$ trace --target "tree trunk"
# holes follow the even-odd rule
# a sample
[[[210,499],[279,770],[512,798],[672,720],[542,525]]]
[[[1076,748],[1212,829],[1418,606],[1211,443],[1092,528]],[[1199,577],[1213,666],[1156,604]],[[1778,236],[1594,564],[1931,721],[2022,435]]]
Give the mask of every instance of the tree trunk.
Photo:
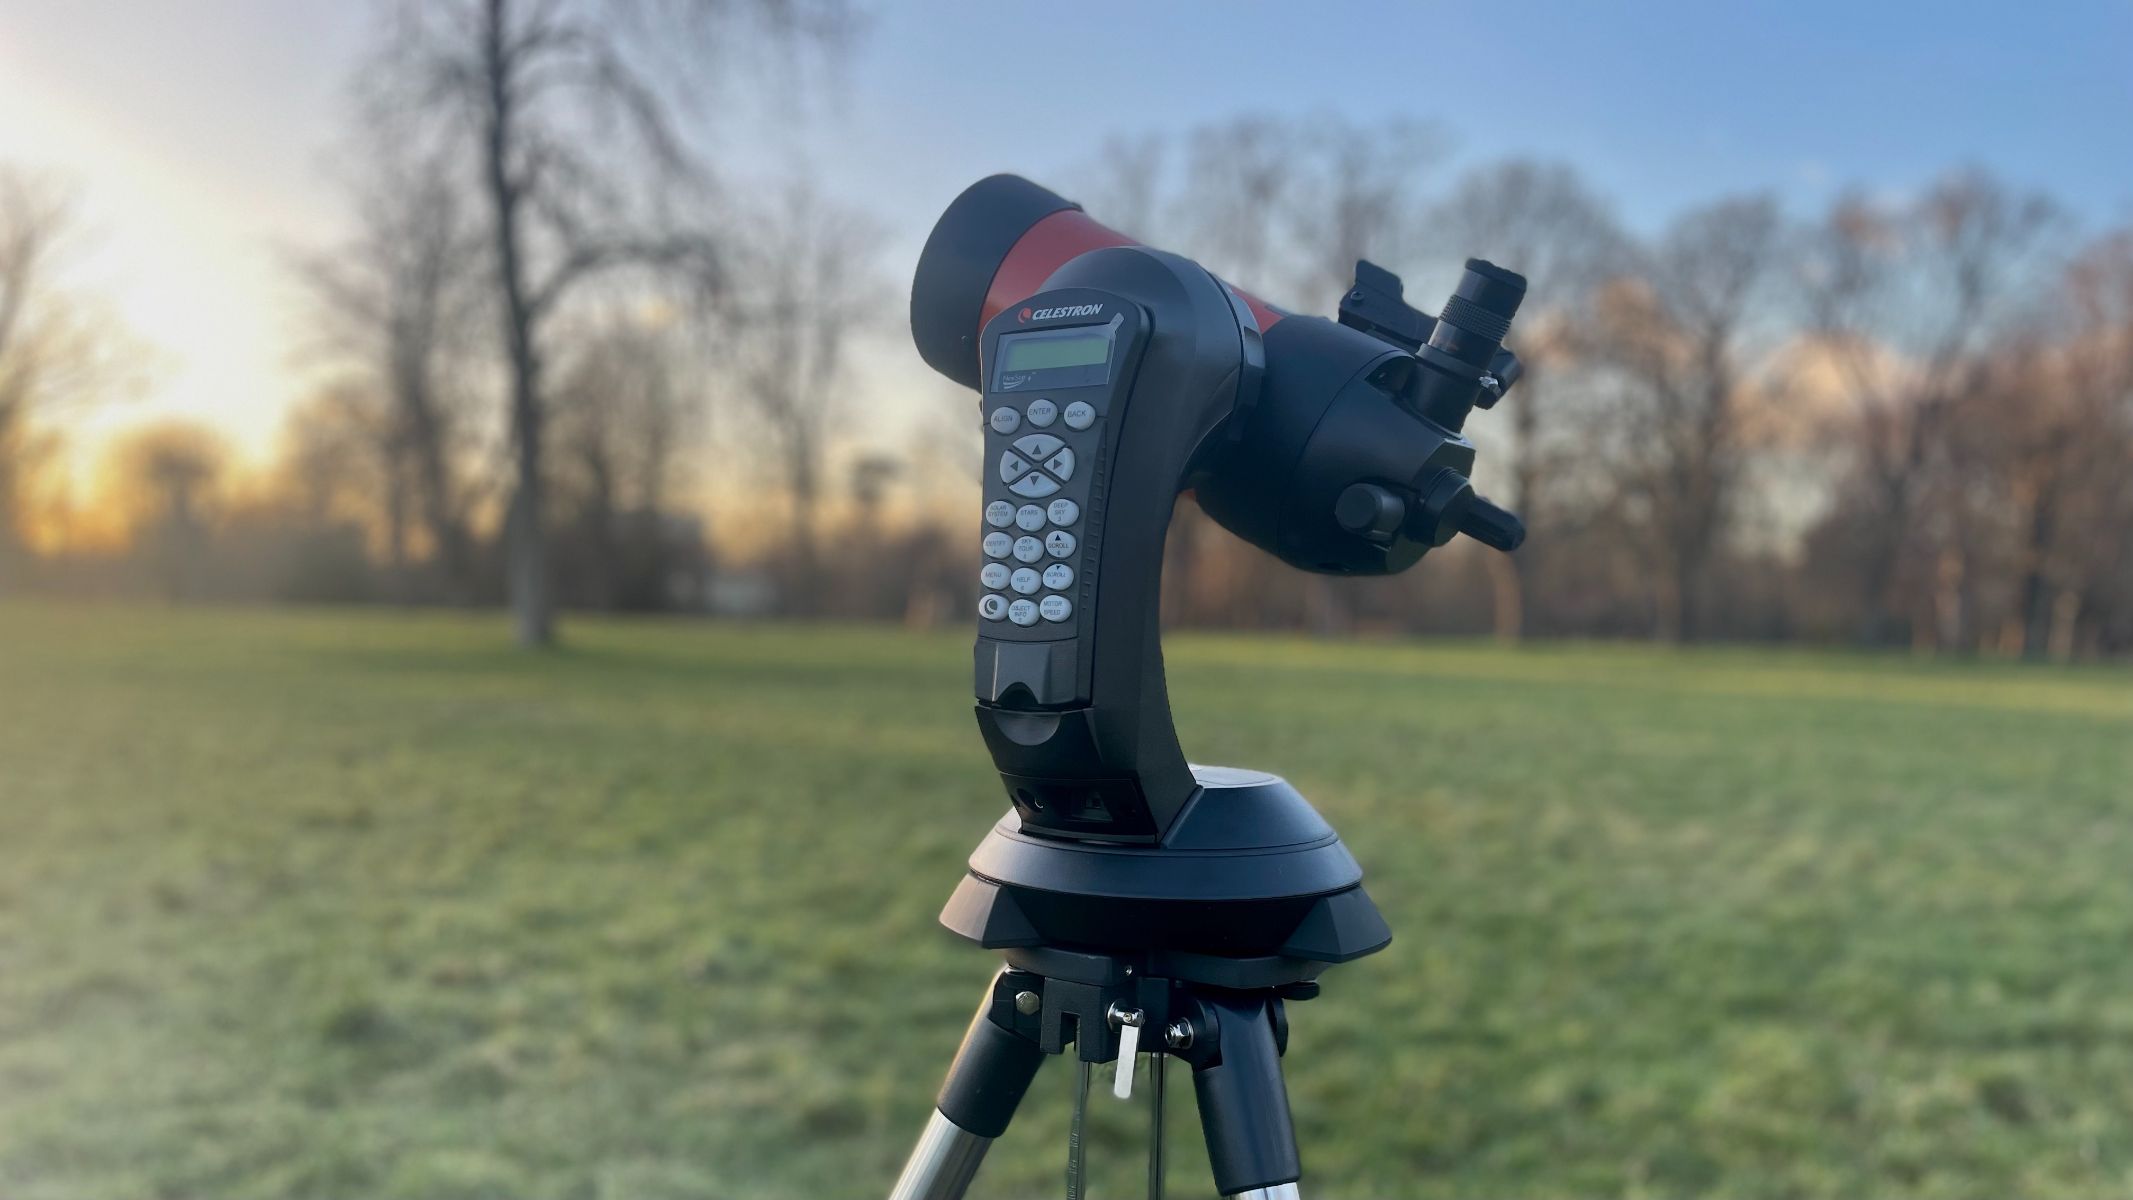
[[[1492,589],[1493,632],[1498,641],[1517,642],[1523,635],[1526,627],[1524,573],[1524,565],[1519,553],[1501,553],[1489,551],[1485,558]]]
[[[520,185],[511,177],[509,158],[512,147],[512,65],[505,44],[506,0],[487,0],[484,54],[489,94],[489,121],[485,139],[486,181],[492,206],[506,348],[511,378],[511,427],[518,473],[507,528],[507,583],[516,641],[524,647],[543,647],[553,643],[553,601],[544,524],[542,444],[543,418],[538,390],[539,364],[533,326],[535,317],[526,286],[519,223]]]

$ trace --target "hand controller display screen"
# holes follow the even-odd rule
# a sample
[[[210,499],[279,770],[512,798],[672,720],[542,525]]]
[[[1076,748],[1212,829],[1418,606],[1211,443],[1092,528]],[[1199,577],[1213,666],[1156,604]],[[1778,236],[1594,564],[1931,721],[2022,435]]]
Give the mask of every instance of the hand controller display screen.
[[[1108,381],[1113,341],[1112,330],[1082,328],[1011,335],[1000,338],[996,388],[1004,392],[1034,387],[1065,387],[1099,385]]]

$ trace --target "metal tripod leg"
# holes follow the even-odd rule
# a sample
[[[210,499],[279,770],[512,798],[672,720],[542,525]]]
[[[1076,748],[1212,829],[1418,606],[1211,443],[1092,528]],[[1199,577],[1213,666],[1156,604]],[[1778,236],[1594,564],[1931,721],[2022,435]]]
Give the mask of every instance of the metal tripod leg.
[[[1197,995],[1200,1012],[1195,1037],[1183,1056],[1193,1064],[1195,1089],[1214,1179],[1222,1196],[1250,1200],[1298,1200],[1301,1172],[1270,1007],[1276,1001],[1264,994],[1215,993]]]
[[[1004,1132],[1045,1055],[1036,1042],[1010,1028],[1016,973],[1003,970],[985,996],[941,1088],[935,1109],[890,1196],[890,1200],[961,1200],[994,1139]]]

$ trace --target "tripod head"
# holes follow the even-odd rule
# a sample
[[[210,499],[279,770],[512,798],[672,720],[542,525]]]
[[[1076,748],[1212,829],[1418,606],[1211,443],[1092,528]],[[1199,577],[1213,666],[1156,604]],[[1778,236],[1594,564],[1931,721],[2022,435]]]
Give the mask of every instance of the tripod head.
[[[1519,377],[1517,358],[1501,344],[1526,289],[1520,275],[1474,259],[1437,319],[1406,305],[1397,276],[1364,261],[1335,321],[1289,313],[1223,282],[1189,259],[1134,243],[1048,190],[1004,174],[975,183],[951,204],[929,237],[914,280],[911,326],[921,355],[941,374],[980,391],[987,431],[983,587],[974,662],[978,722],[1025,834],[1093,842],[1161,844],[1202,789],[1177,743],[1164,684],[1157,618],[1163,543],[1177,494],[1188,490],[1221,526],[1303,570],[1342,575],[1396,574],[1460,532],[1506,552],[1524,537],[1519,519],[1473,492],[1474,446],[1459,433],[1471,409],[1490,407]]]

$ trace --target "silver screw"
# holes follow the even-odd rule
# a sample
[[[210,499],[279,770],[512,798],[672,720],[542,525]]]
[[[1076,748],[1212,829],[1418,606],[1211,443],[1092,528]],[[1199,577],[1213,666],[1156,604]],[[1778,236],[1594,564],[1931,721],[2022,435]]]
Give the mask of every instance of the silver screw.
[[[1018,1013],[1025,1015],[1034,1015],[1041,1009],[1041,996],[1035,991],[1025,990],[1017,993],[1013,999],[1014,1006]]]
[[[1188,1048],[1192,1045],[1194,1038],[1193,1028],[1188,1021],[1180,1019],[1169,1024],[1165,1031],[1165,1041],[1170,1048],[1180,1050]]]

